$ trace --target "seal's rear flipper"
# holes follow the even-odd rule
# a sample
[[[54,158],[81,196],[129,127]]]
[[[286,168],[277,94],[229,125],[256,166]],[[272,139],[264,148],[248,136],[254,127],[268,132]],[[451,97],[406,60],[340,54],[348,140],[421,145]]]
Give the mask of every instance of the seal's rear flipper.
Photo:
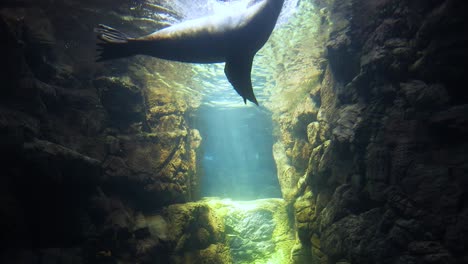
[[[239,95],[243,97],[245,104],[247,99],[248,100],[258,105],[258,103],[253,92],[251,80],[251,71],[253,59],[253,55],[244,55],[234,56],[227,58],[224,71],[227,78]]]
[[[105,25],[99,24],[97,28],[96,27],[94,31],[98,34],[97,38],[104,42],[96,44],[99,46],[98,51],[100,52],[99,57],[96,61],[101,61],[131,56],[138,53],[137,44],[136,42],[132,41],[133,39],[128,37],[127,35],[115,29]]]

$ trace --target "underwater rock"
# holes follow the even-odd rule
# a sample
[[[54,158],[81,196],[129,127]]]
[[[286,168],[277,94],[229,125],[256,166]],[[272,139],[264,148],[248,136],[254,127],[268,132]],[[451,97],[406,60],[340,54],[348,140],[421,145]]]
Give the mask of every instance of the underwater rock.
[[[162,216],[156,215],[154,216],[150,216],[146,217],[146,221],[148,225],[149,230],[152,236],[159,239],[163,241],[167,240],[168,238],[169,233],[168,224]]]
[[[4,37],[1,52],[6,61],[0,64],[0,79],[4,88],[0,101],[0,125],[2,164],[5,168],[2,179],[1,214],[8,217],[4,225],[7,229],[0,240],[0,245],[15,248],[9,256],[0,255],[1,262],[10,263],[33,262],[56,263],[94,263],[122,261],[141,262],[157,258],[155,252],[164,247],[159,244],[167,234],[160,230],[156,239],[149,237],[150,230],[138,215],[138,211],[154,210],[168,204],[188,200],[197,192],[194,176],[196,169],[196,150],[200,140],[184,119],[188,103],[180,96],[158,96],[148,90],[158,86],[154,81],[157,77],[145,70],[145,60],[139,60],[133,65],[99,67],[94,63],[93,42],[88,41],[91,36],[87,25],[98,16],[114,16],[118,23],[126,18],[109,11],[109,6],[117,3],[103,2],[98,7],[87,1],[93,7],[83,8],[72,1],[53,5],[42,3],[30,8],[0,7],[0,31]],[[169,94],[165,88],[160,88],[160,94]],[[45,252],[47,248],[57,248],[56,251]],[[23,253],[31,256],[20,260]],[[155,108],[155,103],[162,103],[160,108]],[[77,252],[63,248],[77,248]],[[155,128],[157,135],[149,133]],[[190,97],[189,102],[197,101]]]
[[[447,92],[444,86],[440,85],[433,85],[429,86],[421,81],[416,80],[406,83],[401,83],[401,88],[410,104],[418,109],[427,109],[429,108],[435,110],[436,106],[442,107],[448,103],[449,99]]]
[[[292,115],[293,121],[291,124],[291,129],[298,137],[305,136],[307,123],[308,124],[316,120],[318,109],[312,101],[310,97],[306,97],[306,99],[299,103],[296,107]]]
[[[308,243],[311,236],[312,230],[311,228],[317,217],[316,207],[314,203],[315,202],[312,193],[310,191],[305,194],[297,199],[294,204],[294,210],[297,232],[299,240],[303,242]]]
[[[321,80],[320,92],[309,89],[319,104],[316,119],[306,124],[307,141],[311,146],[305,173],[300,179],[290,172],[302,172],[304,156],[299,154],[304,148],[300,134],[291,133],[291,123],[298,127],[296,117],[272,108],[279,130],[275,156],[284,197],[293,197],[298,230],[297,256],[305,252],[319,264],[320,255],[334,263],[460,263],[468,259],[461,249],[466,249],[466,243],[448,245],[448,241],[459,241],[461,235],[455,235],[454,230],[467,234],[459,225],[464,218],[466,181],[461,179],[468,159],[460,150],[466,146],[466,91],[455,88],[467,81],[459,73],[467,68],[465,47],[466,38],[457,33],[466,28],[468,24],[460,13],[467,5],[458,1],[442,0],[427,2],[419,1],[409,4],[403,1],[336,1],[332,3],[321,3],[329,9],[328,18],[332,23],[327,44],[328,66]],[[312,191],[311,200],[304,198]],[[459,201],[458,212],[454,201]],[[316,213],[308,215],[314,207]],[[289,184],[296,187],[284,188]]]
[[[299,243],[295,245],[294,246],[291,250],[291,261],[294,263],[311,263],[312,259],[310,250],[306,247],[305,247],[300,243]],[[318,262],[316,263],[320,263],[322,262]]]
[[[461,32],[468,29],[468,23],[463,18],[462,14],[466,9],[466,3],[455,1],[441,1],[437,6],[430,10],[422,23],[419,27],[414,40],[418,51],[418,56],[409,70],[417,75],[418,79],[425,80],[431,83],[443,83],[448,84],[447,90],[452,99],[458,102],[466,102],[468,97],[466,93],[455,88],[458,84],[466,82],[467,78],[463,69],[467,68],[467,63],[465,59],[455,59],[458,58],[466,58],[467,54],[467,50],[458,45],[464,42],[463,37],[454,32]],[[439,34],[443,32],[446,34]]]
[[[164,212],[164,218],[168,224],[169,230],[171,230],[167,239],[175,242],[175,250],[177,254],[183,255],[187,252],[203,249],[214,243],[220,243],[224,241],[224,230],[219,218],[206,203],[187,203],[183,204],[172,205],[166,208]]]
[[[322,252],[320,239],[319,238],[315,233],[314,235],[312,235],[310,243],[311,243],[311,253],[312,261],[314,261],[317,263],[328,263],[328,257]]]
[[[0,119],[1,143],[4,148],[9,148],[8,146],[19,148],[24,142],[28,142],[34,139],[35,135],[39,134],[40,128],[40,124],[39,120],[33,117],[22,112],[9,109],[0,108]]]
[[[255,211],[257,212],[248,213],[244,215],[241,215],[241,219],[235,215],[227,215],[226,222],[226,229],[233,233],[228,239],[232,254],[234,263],[241,260],[246,261],[267,257],[265,255],[275,250],[275,244],[271,241],[273,232],[275,228],[275,224],[273,221],[271,212],[267,211]]]
[[[289,164],[289,160],[286,155],[284,145],[280,142],[278,142],[273,145],[273,154],[277,168],[278,174],[278,179],[280,184],[282,195],[286,200],[290,200],[294,198],[295,192],[295,188],[299,179],[300,175],[296,171],[296,170],[293,166]]]
[[[117,127],[126,126],[133,123],[145,121],[145,104],[142,91],[134,85],[125,82],[117,78],[101,77],[94,80],[93,84],[98,90],[100,95],[100,99],[103,105],[113,122],[116,123]]]
[[[361,121],[362,117],[359,115],[362,110],[362,106],[356,105],[349,105],[340,110],[340,111],[336,126],[333,130],[333,135],[340,141],[349,141],[349,142],[353,141],[354,135],[354,131],[357,126],[359,126],[359,122]]]
[[[237,209],[235,204],[232,208],[227,204],[225,204],[227,211],[224,218],[225,220],[226,239],[230,246],[233,262],[238,263],[250,263],[254,262],[263,263],[267,263],[274,260],[279,262],[283,261],[292,246],[293,242],[288,225],[289,219],[287,218],[286,205],[283,201],[276,199],[267,199],[248,202],[240,202]],[[242,203],[247,207],[251,207],[247,209],[243,209]]]
[[[294,145],[291,151],[291,160],[292,165],[296,168],[299,173],[302,173],[307,167],[307,165],[312,149],[311,145],[307,142],[302,140],[297,140],[294,144]]]
[[[74,184],[86,186],[95,184],[101,180],[100,171],[100,166],[101,162],[97,160],[79,153],[75,151],[58,144],[53,143],[48,141],[36,139],[30,142],[26,142],[22,147],[22,152],[20,158],[22,162],[31,164],[31,166],[35,167],[38,173],[44,173],[44,175],[55,181],[62,181],[67,184]]]
[[[372,238],[375,231],[375,226],[372,225],[379,215],[379,209],[374,209],[359,215],[350,215],[337,221],[330,226],[324,229],[321,239],[322,250],[330,259],[340,259],[344,258],[353,259],[361,259],[361,261],[369,261],[378,256],[366,256],[362,251],[367,250],[377,246],[377,245],[368,242],[365,238]]]
[[[245,202],[236,202],[229,200],[220,200],[212,197],[199,202],[171,205],[165,208],[162,215],[149,217],[146,222],[163,227],[167,222],[167,231],[152,232],[152,236],[169,231],[164,241],[173,247],[166,250],[174,252],[171,258],[174,263],[180,263],[184,261],[198,262],[213,261],[213,263],[267,263],[274,261],[281,263],[287,260],[294,241],[286,209],[286,203],[280,199],[268,199]],[[151,230],[155,230],[154,226]]]
[[[116,234],[122,237],[119,241],[126,241],[140,253],[142,259],[146,254],[160,254],[160,260],[172,263],[207,263],[250,263],[254,261],[258,263],[269,263],[273,261],[281,263],[287,260],[294,241],[294,237],[289,226],[289,221],[285,202],[280,199],[269,199],[246,202],[234,202],[230,200],[222,200],[211,198],[196,202],[171,205],[162,209],[161,214],[149,215],[142,218],[130,211],[120,215],[128,220],[117,226],[113,223],[114,230],[109,235]],[[115,244],[111,250],[125,250],[122,245]],[[115,213],[126,211],[125,207],[116,207]],[[136,241],[131,237],[133,232]],[[137,235],[144,232],[144,236]],[[129,238],[124,238],[126,233]]]
[[[208,247],[199,251],[195,251],[187,252],[184,256],[174,255],[170,257],[170,263],[176,263],[174,264],[183,263],[212,263],[216,264],[227,263],[232,263],[231,258],[229,252],[229,248],[225,244],[220,243],[216,244],[212,244]]]
[[[327,58],[333,72],[339,82],[347,83],[359,72],[359,64],[358,57],[355,53],[356,48],[354,46],[353,40],[349,33],[350,21],[347,19],[351,16],[352,5],[352,1],[336,1],[327,8],[331,8],[334,16],[330,18],[333,24],[326,46],[327,50]]]
[[[311,122],[311,123],[307,125],[307,135],[308,141],[311,145],[312,149],[323,143],[330,138],[329,131],[329,125],[324,122],[319,122],[315,121],[317,122]]]

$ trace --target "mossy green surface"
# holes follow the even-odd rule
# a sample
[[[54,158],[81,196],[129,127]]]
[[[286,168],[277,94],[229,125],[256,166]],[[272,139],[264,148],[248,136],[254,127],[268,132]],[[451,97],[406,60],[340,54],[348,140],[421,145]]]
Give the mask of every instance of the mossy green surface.
[[[292,246],[294,243],[294,236],[288,216],[286,208],[286,202],[281,199],[265,199],[250,201],[237,202],[230,200],[207,199],[205,200],[214,211],[224,219],[226,242],[229,245],[232,258],[234,263],[290,263],[289,259]]]
[[[228,199],[206,198],[201,201],[189,203],[171,205],[165,208],[161,214],[145,217],[153,238],[157,238],[170,247],[168,251],[171,263],[259,263],[292,263],[290,259],[291,251],[295,241],[295,237],[291,222],[288,217],[286,201],[279,199],[267,199],[237,202]]]

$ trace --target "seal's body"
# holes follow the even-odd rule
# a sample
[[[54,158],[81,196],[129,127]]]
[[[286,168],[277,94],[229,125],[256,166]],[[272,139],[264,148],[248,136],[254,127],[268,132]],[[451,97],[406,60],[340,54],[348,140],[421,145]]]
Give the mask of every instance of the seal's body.
[[[235,11],[225,14],[217,14],[183,22],[163,29],[139,38],[131,38],[112,28],[102,25],[97,28],[98,36],[104,43],[100,43],[102,50],[99,61],[141,54],[168,60],[195,63],[209,63],[226,62],[225,73],[228,79],[238,93],[243,97],[244,101],[248,100],[258,104],[253,92],[250,75],[254,55],[267,41],[278,19],[284,0],[263,0],[240,11]]]

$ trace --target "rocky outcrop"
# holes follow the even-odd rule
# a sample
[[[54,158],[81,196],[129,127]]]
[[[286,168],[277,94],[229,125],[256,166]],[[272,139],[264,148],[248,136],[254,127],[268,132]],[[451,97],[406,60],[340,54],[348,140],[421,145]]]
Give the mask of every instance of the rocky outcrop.
[[[468,261],[466,252],[467,243],[460,238],[466,236],[466,194],[468,187],[465,177],[468,158],[463,149],[467,148],[466,134],[467,94],[461,87],[466,81],[467,59],[466,38],[463,33],[468,27],[468,23],[462,14],[468,7],[463,1],[431,1],[336,1],[327,5],[332,23],[327,48],[328,67],[319,86],[319,108],[305,118],[295,114],[277,120],[281,129],[291,132],[297,127],[307,127],[307,141],[298,136],[280,137],[278,145],[294,146],[281,162],[298,173],[297,192],[292,196],[299,242],[297,264],[305,260],[317,263],[461,263]],[[279,175],[281,183],[287,182],[288,175]],[[300,125],[294,124],[295,120],[305,120]],[[317,91],[317,86],[310,86],[310,91]]]
[[[191,201],[197,197],[196,152],[201,140],[198,131],[189,127],[187,112],[197,101],[173,92],[148,70],[164,72],[167,67],[163,63],[141,58],[101,64],[95,63],[95,38],[92,27],[97,24],[96,13],[105,21],[121,21],[113,2],[86,5],[73,1],[57,3],[24,1],[0,6],[0,33],[2,37],[0,53],[4,59],[0,66],[0,78],[2,89],[0,98],[1,186],[0,213],[3,225],[0,244],[5,251],[0,258],[2,263],[101,263],[110,255],[118,259],[149,261],[158,242],[147,237],[148,230],[140,228],[139,222],[143,215],[173,203]],[[178,64],[177,74],[183,74],[190,69]]]
[[[101,249],[94,260],[111,262],[116,260],[167,263],[254,263],[287,263],[289,259],[289,253],[294,243],[294,235],[290,226],[286,203],[280,199],[273,199],[244,202],[237,202],[212,198],[196,202],[180,204],[174,204],[164,208],[157,214],[142,215],[115,207],[111,218],[114,226],[118,226],[118,232],[106,234],[105,243],[99,245]]]

